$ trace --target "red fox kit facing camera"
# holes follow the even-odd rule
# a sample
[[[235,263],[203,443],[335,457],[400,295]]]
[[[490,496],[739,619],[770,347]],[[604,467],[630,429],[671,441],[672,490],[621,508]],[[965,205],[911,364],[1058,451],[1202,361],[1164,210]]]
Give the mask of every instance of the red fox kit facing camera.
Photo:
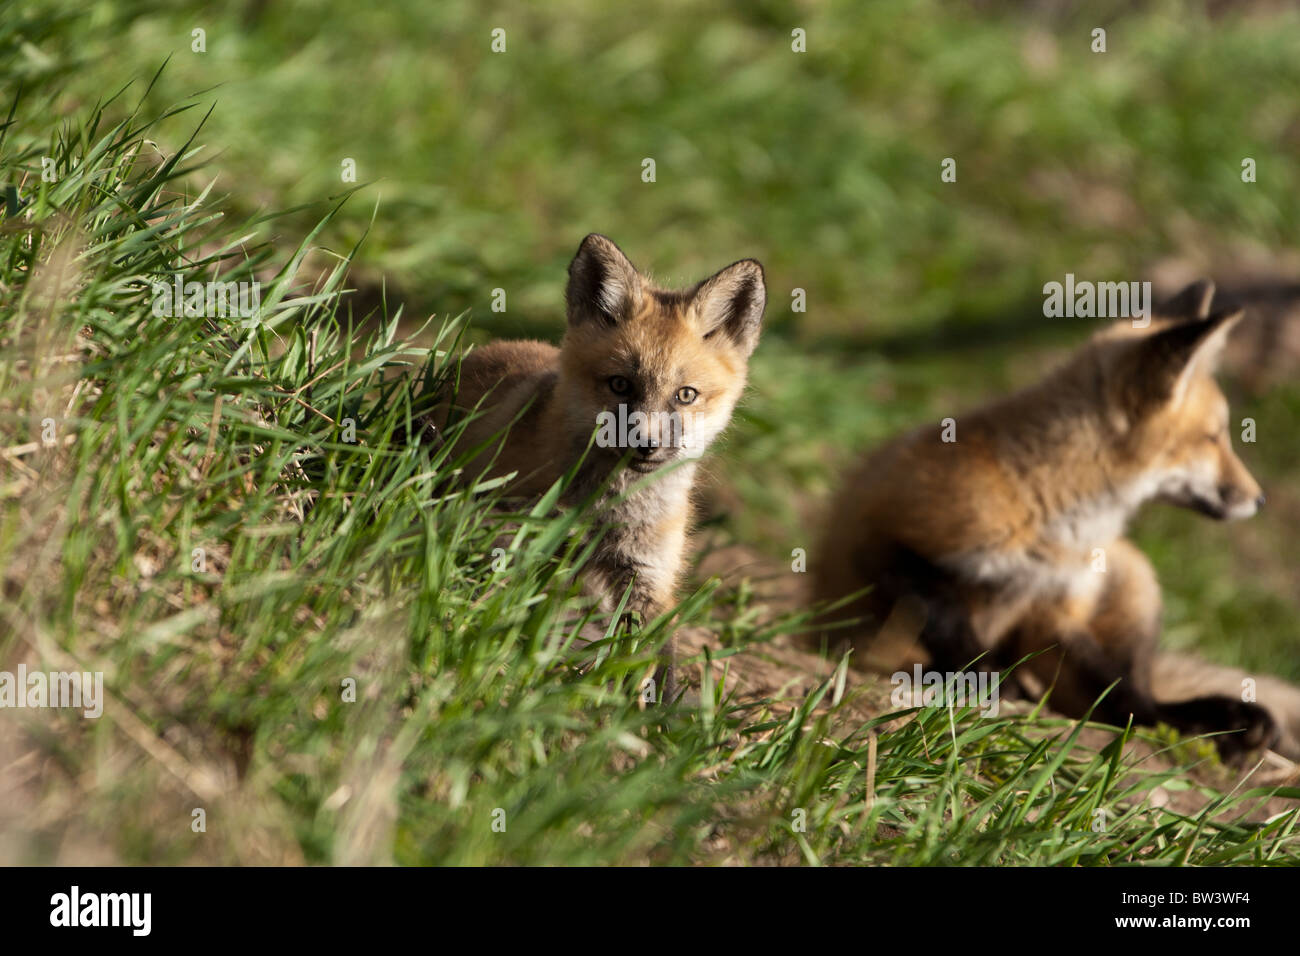
[[[1186,733],[1240,731],[1215,738],[1225,756],[1275,742],[1280,728],[1287,747],[1292,748],[1300,719],[1261,694],[1259,707],[1229,693],[1170,702],[1152,680],[1161,613],[1160,592],[1151,563],[1123,535],[1126,522],[1144,502],[1158,498],[1222,520],[1251,517],[1263,502],[1262,490],[1233,451],[1227,401],[1212,377],[1213,366],[1241,311],[1209,313],[1213,286],[1202,282],[1184,291],[1144,329],[1122,322],[1100,333],[1068,363],[1036,386],[954,420],[955,435],[932,425],[900,437],[869,456],[835,501],[815,565],[817,598],[838,599],[869,586],[870,592],[833,616],[865,622],[853,638],[860,654],[871,655],[870,644],[918,643],[938,671],[956,671],[985,653],[977,667],[1001,669],[1038,650],[1011,678],[1034,694],[1051,687],[1051,705],[1070,716],[1081,717],[1113,681],[1119,681],[1093,713],[1111,724],[1166,722]]]
[[[745,386],[748,359],[757,344],[766,297],[762,266],[753,259],[740,260],[684,291],[658,288],[606,237],[592,233],[583,240],[568,270],[566,333],[560,348],[539,341],[502,341],[472,351],[463,359],[454,407],[460,415],[478,410],[460,440],[460,448],[483,447],[467,470],[483,477],[514,475],[508,492],[532,498],[583,461],[567,493],[574,502],[602,489],[604,532],[592,561],[584,571],[584,584],[612,611],[630,585],[629,607],[648,620],[670,607],[683,562],[696,460],[724,429]],[[676,690],[670,665],[660,673],[666,700]]]

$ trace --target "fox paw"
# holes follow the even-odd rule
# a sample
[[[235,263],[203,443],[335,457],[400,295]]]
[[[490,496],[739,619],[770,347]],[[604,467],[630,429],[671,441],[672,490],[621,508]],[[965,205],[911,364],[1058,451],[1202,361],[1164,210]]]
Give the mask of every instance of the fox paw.
[[[1184,734],[1216,733],[1214,741],[1224,762],[1235,760],[1250,752],[1273,746],[1278,739],[1279,729],[1269,712],[1259,705],[1227,696],[1209,696],[1165,706],[1167,720]]]
[[[1278,739],[1279,729],[1269,712],[1259,705],[1230,698],[1224,698],[1228,702],[1224,712],[1228,722],[1226,729],[1238,732],[1215,738],[1221,753],[1225,758],[1272,747]],[[1224,754],[1224,743],[1230,747],[1230,754]]]

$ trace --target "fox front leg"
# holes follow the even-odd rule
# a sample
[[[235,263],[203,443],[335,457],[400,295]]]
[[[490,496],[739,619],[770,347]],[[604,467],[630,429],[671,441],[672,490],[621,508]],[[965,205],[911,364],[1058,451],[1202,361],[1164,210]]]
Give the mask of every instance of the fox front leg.
[[[616,605],[627,595],[622,614],[623,619],[639,619],[639,626],[644,628],[671,607],[675,570],[658,563],[632,556],[628,547],[613,547],[598,555],[596,579],[608,602]],[[645,703],[660,699],[666,704],[674,700],[679,692],[675,662],[675,636],[671,631],[659,655],[655,672],[637,688]]]
[[[635,572],[623,578],[629,591],[625,617],[634,615],[640,619],[640,625],[643,629],[670,607],[667,591],[647,568],[639,568]],[[670,629],[667,639],[660,651],[657,665],[652,677],[643,682],[640,689],[647,704],[659,698],[666,705],[674,701],[679,693],[676,666],[675,633]]]
[[[641,689],[646,703],[652,703],[660,697],[658,692],[662,691],[662,702],[666,705],[674,701],[679,693],[676,663],[675,633],[671,630],[659,654],[658,663],[652,677],[643,682]],[[632,598],[625,616],[635,613],[640,619],[640,625],[644,627],[665,609],[665,603],[642,591],[634,584]]]
[[[644,627],[666,609],[667,604],[650,589],[640,585],[636,577],[629,575],[603,577],[592,574],[584,584],[590,594],[592,590],[601,595],[599,601],[600,609],[606,614],[614,614],[620,602],[614,596],[627,593],[627,600],[619,617],[619,624],[635,622],[640,627]],[[662,690],[662,700],[667,703],[675,699],[679,692],[676,670],[675,647],[675,635],[671,633],[661,651],[653,674],[645,678],[636,688],[644,705],[658,702]],[[608,633],[608,625],[595,620],[587,620],[579,630],[573,645],[580,648],[605,639]]]
[[[676,668],[676,658],[675,635],[671,633],[660,655],[660,663],[653,678],[655,685],[663,688],[662,700],[665,705],[671,704],[679,696]]]

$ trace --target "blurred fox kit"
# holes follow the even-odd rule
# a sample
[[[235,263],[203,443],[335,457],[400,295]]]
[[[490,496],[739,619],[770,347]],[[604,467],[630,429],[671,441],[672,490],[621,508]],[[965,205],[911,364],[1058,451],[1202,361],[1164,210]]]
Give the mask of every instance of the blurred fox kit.
[[[510,476],[509,493],[535,498],[576,468],[565,495],[568,502],[601,495],[603,531],[583,583],[612,612],[627,592],[627,608],[648,620],[670,608],[684,558],[696,459],[724,429],[745,386],[748,360],[757,344],[766,297],[762,266],[752,259],[741,260],[683,291],[659,289],[607,238],[593,233],[584,239],[568,269],[566,333],[560,348],[538,341],[500,341],[472,351],[462,359],[456,399],[435,424],[444,428],[451,415],[478,414],[468,422],[457,445],[474,451],[467,472],[482,477]],[[675,693],[670,642],[658,683],[666,697]]]
[[[1092,712],[1095,718],[1114,725],[1166,723],[1186,733],[1238,731],[1214,737],[1225,757],[1270,744],[1294,757],[1300,756],[1300,690],[1267,678],[1258,681],[1258,704],[1243,700],[1242,674],[1156,653],[1161,617],[1160,590],[1150,561],[1122,535],[1127,521],[1144,502],[1158,498],[1220,520],[1250,517],[1264,502],[1262,490],[1233,451],[1227,401],[1212,377],[1215,362],[1241,311],[1209,312],[1214,286],[1204,281],[1184,290],[1142,329],[1123,321],[1097,334],[1072,360],[1035,386],[939,426],[927,426],[895,439],[869,456],[837,496],[814,561],[815,596],[828,602],[870,589],[825,617],[861,622],[851,636],[859,658],[919,649],[939,672],[970,667],[1004,669],[1027,655],[1042,651],[1011,673],[1012,688],[1036,696],[1050,689],[1050,703],[1068,716],[1081,717],[1117,681]],[[824,637],[834,641],[847,632],[828,628]]]

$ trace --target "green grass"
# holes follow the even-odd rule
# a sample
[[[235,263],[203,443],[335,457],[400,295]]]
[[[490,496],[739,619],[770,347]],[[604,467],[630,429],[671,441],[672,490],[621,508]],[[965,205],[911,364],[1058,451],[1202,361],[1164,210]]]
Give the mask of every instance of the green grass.
[[[102,2],[76,17],[83,4],[52,0],[73,22],[44,35],[15,22],[36,52],[14,58],[24,73],[55,72],[60,106],[81,105],[172,58],[147,104],[157,112],[201,89],[221,101],[205,140],[220,156],[222,183],[242,211],[319,204],[342,191],[341,161],[349,157],[384,209],[372,228],[369,203],[346,210],[336,226],[345,245],[369,230],[356,278],[395,286],[418,313],[476,311],[482,330],[551,335],[559,316],[554,288],[582,234],[611,232],[635,260],[671,280],[691,280],[717,267],[716,253],[758,256],[768,268],[772,297],[769,322],[807,345],[830,333],[867,341],[932,332],[938,323],[996,321],[1011,307],[1036,311],[1043,281],[1070,271],[1099,279],[1124,279],[1197,232],[1214,248],[1290,244],[1300,209],[1294,90],[1300,79],[1292,44],[1300,14],[1195,16],[1196,3],[1158,2],[1131,16],[1127,2],[1077,4],[1053,19],[989,17],[934,0],[799,4],[657,0],[635,17],[598,0],[567,0],[561,5],[402,2],[366,9],[326,2],[242,5],[219,11],[204,3]],[[1090,52],[1090,32],[1099,24],[1108,28],[1108,53]],[[1258,160],[1258,183],[1240,182],[1242,156]],[[957,158],[958,182],[940,183],[940,161]],[[307,208],[291,220],[302,235],[320,214]],[[508,311],[489,311],[493,288],[508,290]],[[795,287],[808,292],[808,313],[789,311]],[[807,30],[808,53],[790,51],[794,27]],[[506,53],[489,51],[494,28],[506,29]],[[657,182],[640,180],[645,156],[657,160]],[[195,28],[206,29],[206,53],[191,51]],[[181,137],[183,124],[163,124],[158,133]]]
[[[77,14],[58,3],[0,18],[0,67],[25,86],[0,139],[0,180],[28,205],[0,219],[0,519],[0,661],[104,671],[112,701],[99,722],[52,711],[3,716],[0,764],[35,751],[44,769],[24,784],[43,811],[3,841],[16,861],[454,863],[1292,864],[1300,860],[1293,811],[1262,825],[1229,821],[1274,791],[1239,789],[1192,818],[1150,806],[1151,790],[1196,787],[1180,765],[1152,771],[1114,743],[1099,752],[1060,719],[921,710],[908,722],[865,716],[839,674],[788,700],[747,699],[708,681],[697,706],[643,710],[635,690],[671,626],[717,625],[719,661],[801,627],[799,614],[763,625],[748,599],[693,581],[670,620],[619,629],[587,653],[567,646],[575,619],[589,613],[573,585],[589,514],[509,511],[490,488],[456,487],[446,452],[407,441],[423,396],[451,367],[466,308],[474,311],[472,332],[557,331],[563,264],[588,228],[616,231],[638,262],[671,264],[673,280],[715,269],[719,249],[764,257],[772,284],[771,330],[755,358],[752,391],[709,472],[739,505],[711,515],[721,533],[783,560],[801,545],[838,468],[865,444],[1026,379],[1042,361],[994,339],[936,354],[927,336],[1031,305],[1043,276],[1073,270],[1115,275],[1168,242],[1160,227],[1124,239],[1025,186],[1031,171],[1071,155],[1080,179],[1135,173],[1140,201],[1279,243],[1297,200],[1271,93],[1295,72],[1279,22],[1225,21],[1216,32],[1161,8],[1112,31],[1116,62],[1096,71],[1068,49],[1046,77],[1004,53],[1025,31],[1002,20],[940,16],[936,4],[884,4],[862,25],[847,3],[810,15],[807,61],[787,52],[794,7],[748,5],[701,19],[677,3],[629,33],[624,17],[575,0],[565,21],[519,7],[509,13],[511,59],[486,57],[490,22],[470,3],[331,12],[329,31],[298,8],[268,5],[255,30],[193,6],[104,3]],[[1287,556],[1286,528],[1264,526],[1248,541],[1182,513],[1154,513],[1138,531],[1166,575],[1174,640],[1294,677],[1295,604],[1224,540]],[[154,317],[149,281],[179,272],[189,279],[261,280],[265,320],[250,330],[224,319]],[[1275,440],[1300,414],[1292,388],[1255,400],[1262,477],[1293,497],[1294,445]],[[1215,178],[1251,131],[1276,174],[1246,201]],[[979,153],[961,168],[961,192],[938,193],[936,156]],[[1212,98],[1214,110],[1167,129],[1161,104]],[[339,157],[356,156],[366,190],[342,202]],[[339,292],[385,278],[403,309]],[[1075,333],[1026,323],[1026,338],[1055,347]],[[806,317],[781,308],[794,285],[810,290]],[[639,159],[661,154],[659,183],[639,182]],[[206,60],[187,51],[192,27],[208,29]],[[510,312],[487,311],[488,291],[508,288]]]

